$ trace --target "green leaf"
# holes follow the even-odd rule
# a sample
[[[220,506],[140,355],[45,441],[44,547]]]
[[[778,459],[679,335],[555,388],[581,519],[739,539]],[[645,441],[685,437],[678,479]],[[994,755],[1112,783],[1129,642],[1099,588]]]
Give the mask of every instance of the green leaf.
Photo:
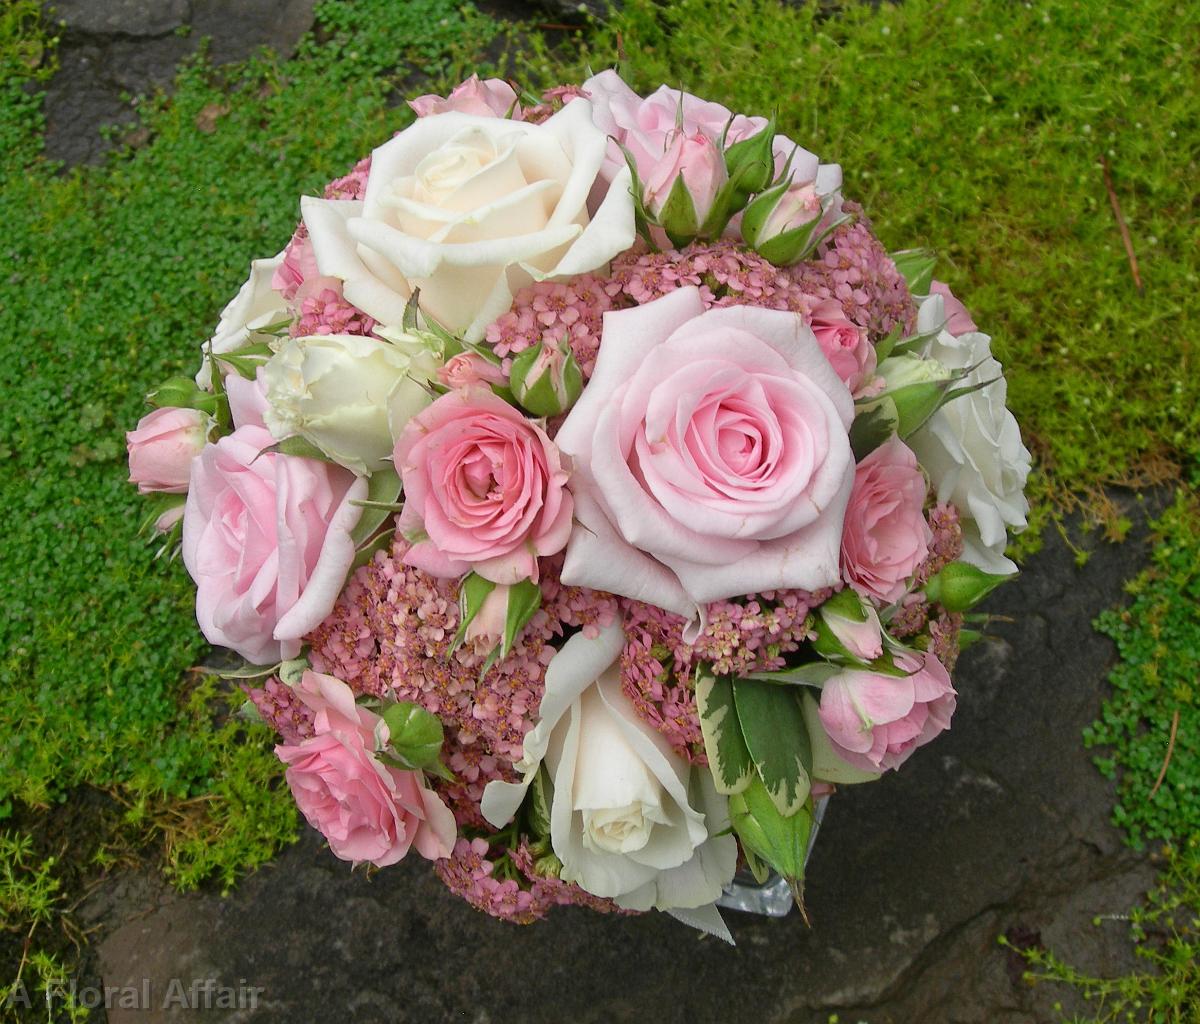
[[[292,457],[306,458],[318,461],[335,464],[335,460],[331,459],[315,444],[299,435],[293,435],[261,450],[256,458],[266,454],[280,454]]]
[[[905,279],[910,292],[915,295],[929,295],[936,258],[934,253],[927,249],[909,249],[890,254],[899,272]]]
[[[414,703],[408,702],[398,702],[387,707],[381,716],[389,731],[389,744],[395,756],[413,769],[427,769],[436,764],[443,742],[443,727],[439,718]]]
[[[758,857],[788,881],[799,908],[803,914],[803,878],[813,823],[813,803],[808,799],[791,815],[782,815],[764,785],[756,777],[743,792],[729,798],[730,820],[749,862],[750,855]]]
[[[857,413],[849,431],[850,442],[856,461],[861,461],[882,444],[896,431],[899,419],[895,404],[885,395],[870,407]]]
[[[812,751],[796,692],[761,680],[735,679],[733,683],[733,697],[742,733],[756,771],[779,812],[786,817],[797,813],[809,795]]]
[[[729,677],[716,677],[701,674],[696,681],[695,694],[705,749],[715,787],[720,794],[731,795],[741,791],[749,784],[753,771],[751,757],[742,734],[734,704],[733,685]]]
[[[775,684],[799,685],[820,688],[830,678],[839,673],[844,669],[827,661],[816,661],[781,670],[750,673],[743,678]]]
[[[367,501],[374,503],[364,507],[359,520],[351,534],[356,550],[372,539],[393,513],[393,509],[382,507],[395,503],[399,497],[402,487],[400,476],[392,466],[382,466],[369,476],[368,482]]]

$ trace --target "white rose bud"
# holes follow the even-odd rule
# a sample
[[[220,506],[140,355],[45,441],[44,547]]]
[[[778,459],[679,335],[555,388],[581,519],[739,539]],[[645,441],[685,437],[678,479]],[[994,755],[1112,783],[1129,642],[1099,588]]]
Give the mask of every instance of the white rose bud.
[[[354,335],[327,335],[287,339],[266,365],[264,373],[269,407],[263,416],[267,427],[278,440],[299,435],[319,448],[333,460],[359,474],[374,472],[391,455],[396,434],[412,416],[429,404],[431,396],[426,386],[436,373],[438,361],[431,349],[416,336],[404,335],[395,342]]]

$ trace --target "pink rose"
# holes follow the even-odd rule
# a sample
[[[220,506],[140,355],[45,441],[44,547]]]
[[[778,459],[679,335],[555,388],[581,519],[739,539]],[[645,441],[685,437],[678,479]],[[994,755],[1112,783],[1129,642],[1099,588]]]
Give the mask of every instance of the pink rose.
[[[925,478],[912,451],[895,435],[872,452],[857,466],[842,539],[842,567],[846,580],[861,594],[874,597],[885,603],[894,602],[903,595],[906,583],[926,557],[932,535],[923,513],[926,490]]]
[[[455,819],[440,797],[426,787],[422,774],[385,765],[375,757],[376,748],[386,746],[389,738],[388,727],[377,714],[356,705],[354,695],[345,683],[335,677],[306,671],[294,692],[314,713],[314,735],[294,745],[280,744],[274,750],[286,767],[286,779],[299,808],[310,825],[324,835],[336,856],[356,863],[369,862],[381,868],[396,863],[414,846],[420,855],[431,860],[449,857],[456,835]]]
[[[682,131],[688,135],[703,134],[714,140],[720,140],[728,124],[727,145],[754,135],[767,125],[767,118],[734,115],[724,106],[663,86],[645,100],[637,94],[611,69],[593,76],[582,86],[591,100],[594,123],[612,139],[601,174],[609,182],[627,165],[618,143],[623,144],[633,157],[640,176],[644,181],[669,148],[677,129],[682,103]]]
[[[275,444],[275,438],[254,417],[259,413],[250,400],[261,393],[252,383],[230,375],[230,395],[235,421],[244,420],[233,433],[206,447],[193,463],[183,522],[182,558],[197,587],[197,619],[209,642],[231,648],[253,664],[268,664],[297,655],[302,638],[330,612],[343,586],[356,550],[350,534],[362,511],[352,502],[366,498],[367,482],[332,464],[261,451]]]
[[[405,502],[398,526],[403,534],[423,533],[406,555],[405,562],[438,577],[455,577],[472,570],[495,583],[510,584],[538,577],[537,557],[558,553],[565,545],[571,529],[573,501],[565,486],[568,475],[558,450],[541,429],[489,390],[476,388],[446,394],[408,422],[395,446],[394,462],[403,479]]]
[[[681,177],[693,201],[697,225],[702,223],[712,207],[718,192],[727,179],[723,156],[713,139],[701,132],[689,133],[675,132],[666,152],[650,169],[644,180],[646,205],[652,214],[659,215],[677,180]]]
[[[955,297],[947,285],[934,279],[930,285],[930,294],[943,296],[944,310],[947,320],[944,329],[954,336],[977,332],[978,328],[963,303]]]
[[[140,420],[136,429],[126,434],[130,473],[129,482],[137,484],[139,493],[163,492],[168,493],[185,493],[188,489],[191,463],[205,446],[211,418],[195,409],[168,407],[154,410]]]
[[[847,432],[853,416],[853,401],[798,313],[737,306],[705,311],[698,288],[688,286],[644,306],[607,314],[594,375],[555,439],[561,449],[573,457],[577,526],[571,535],[562,580],[627,596],[688,616],[704,603],[762,590],[798,587],[813,590],[839,582],[838,547],[854,472]]]
[[[809,314],[810,326],[820,346],[833,368],[852,394],[857,395],[872,380],[877,363],[875,349],[868,337],[866,330],[854,324],[845,316],[841,303],[831,298],[818,303]]]
[[[956,695],[946,670],[931,653],[901,653],[896,656],[897,665],[913,674],[903,677],[888,676],[868,671],[848,670],[828,680],[822,689],[818,714],[836,753],[849,764],[867,771],[879,771],[899,767],[913,752],[950,726],[956,703]]]
[[[432,94],[422,96],[410,101],[409,105],[419,118],[454,111],[479,116],[507,117],[511,110],[512,120],[522,120],[522,114],[515,91],[509,84],[499,79],[480,80],[477,74],[473,75],[453,89],[446,99]]]
[[[493,363],[474,352],[464,351],[454,356],[436,371],[440,382],[449,388],[456,389],[476,384],[506,384],[507,380],[500,366]]]

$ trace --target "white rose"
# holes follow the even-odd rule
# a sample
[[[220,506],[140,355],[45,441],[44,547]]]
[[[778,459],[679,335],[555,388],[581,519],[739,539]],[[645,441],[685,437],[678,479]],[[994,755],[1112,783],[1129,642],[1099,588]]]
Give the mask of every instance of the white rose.
[[[929,476],[939,501],[952,502],[961,513],[965,547],[963,559],[990,573],[1015,573],[1016,565],[1004,555],[1009,527],[1019,531],[1027,525],[1028,503],[1023,492],[1030,469],[1030,454],[1022,443],[1017,422],[1006,406],[1006,384],[1000,363],[991,356],[989,335],[971,331],[956,337],[942,328],[924,347],[923,354],[954,370],[980,364],[962,381],[962,386],[995,380],[985,388],[949,402],[906,441]],[[922,334],[934,331],[946,321],[942,296],[934,295],[924,300],[919,312],[918,329]]]
[[[250,274],[235,296],[222,310],[216,331],[205,347],[205,351],[217,354],[230,352],[249,344],[252,331],[291,318],[291,312],[285,300],[271,285],[273,276],[282,263],[284,251],[271,258],[252,261]],[[210,361],[206,356],[196,377],[197,385],[207,388],[211,382]]]
[[[638,717],[620,685],[619,657],[626,638],[620,627],[613,625],[592,640],[578,633],[564,644],[549,665],[538,725],[525,736],[522,760],[515,767],[525,775],[521,783],[490,782],[481,801],[483,816],[498,828],[513,817],[540,765],[545,764],[553,785],[550,810],[551,844],[562,865],[561,877],[631,910],[659,909],[728,939],[728,934],[713,903],[736,871],[737,845],[732,835],[720,835],[729,825],[727,801],[716,793],[707,769],[693,770],[672,751],[662,735]]]
[[[634,216],[628,171],[597,189],[598,201],[590,213],[588,200],[607,152],[607,136],[592,124],[590,103],[577,98],[541,125],[455,113],[426,116],[374,151],[365,195],[361,201],[302,198],[302,212],[321,274],[343,280],[345,298],[385,325],[400,324],[411,291],[419,286],[422,311],[451,331],[479,341],[487,325],[509,309],[515,292],[536,280],[573,276],[601,268],[634,242]]]
[[[267,427],[278,440],[298,434],[318,447],[334,460],[360,475],[372,472],[391,457],[395,437],[412,416],[424,409],[432,400],[426,384],[435,376],[440,360],[416,337],[400,335],[401,344],[358,335],[322,335],[286,339],[263,369],[268,405],[263,417]]]

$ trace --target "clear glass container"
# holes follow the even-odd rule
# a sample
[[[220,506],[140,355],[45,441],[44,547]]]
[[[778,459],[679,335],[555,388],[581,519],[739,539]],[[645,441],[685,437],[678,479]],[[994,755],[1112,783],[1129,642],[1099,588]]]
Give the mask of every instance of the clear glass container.
[[[717,901],[719,907],[773,917],[784,917],[792,910],[794,903],[790,889],[785,879],[772,871],[764,883],[759,884],[748,870],[740,869]],[[806,862],[811,852],[829,800],[829,796],[823,796],[815,802],[813,824],[806,853]]]

